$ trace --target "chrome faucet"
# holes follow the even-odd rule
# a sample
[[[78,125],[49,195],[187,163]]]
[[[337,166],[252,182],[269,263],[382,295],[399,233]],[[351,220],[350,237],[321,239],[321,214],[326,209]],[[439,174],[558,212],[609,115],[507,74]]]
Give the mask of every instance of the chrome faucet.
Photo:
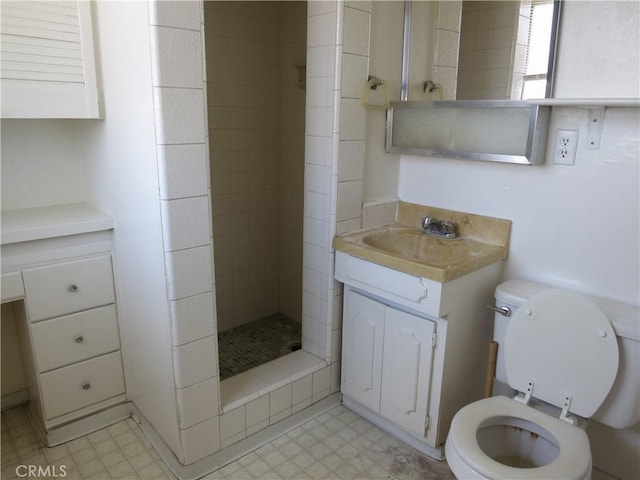
[[[423,232],[430,235],[450,239],[456,238],[455,226],[453,222],[449,220],[438,220],[432,217],[426,216],[422,220],[421,225]]]

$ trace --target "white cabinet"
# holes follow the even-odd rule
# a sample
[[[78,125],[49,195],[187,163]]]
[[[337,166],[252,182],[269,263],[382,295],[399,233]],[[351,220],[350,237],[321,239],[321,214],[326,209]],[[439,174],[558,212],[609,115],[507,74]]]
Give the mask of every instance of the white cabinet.
[[[427,426],[428,401],[430,392],[435,326],[435,322],[388,307],[385,307],[384,356],[382,368],[382,390],[380,410],[381,415],[401,427],[420,436],[424,436]]]
[[[383,346],[385,306],[362,295],[350,291],[345,297],[344,304],[342,355],[342,370],[341,391],[373,411],[378,412],[380,407],[381,381]]]
[[[105,254],[78,259],[70,259],[57,263],[22,269],[22,276],[24,285],[26,314],[19,328],[24,351],[31,351],[29,362],[32,366],[28,375],[31,405],[43,422],[45,430],[124,401],[125,387],[116,310],[111,256]]]
[[[112,261],[112,219],[86,205],[68,205],[3,213],[1,242],[2,268],[2,302],[12,301],[24,367],[29,399],[29,407],[39,432],[47,445],[52,446],[103,427],[125,417],[128,412]]]
[[[1,50],[0,85],[2,97],[1,118],[100,118],[91,14],[91,3],[83,0],[64,0],[55,2],[3,1],[0,16],[0,46]]]
[[[435,330],[435,323],[427,319],[388,307],[351,289],[346,289],[344,302],[342,370],[342,392],[362,405],[404,429],[421,436],[425,434],[433,352],[433,341]]]
[[[493,315],[484,307],[491,302],[495,286],[500,282],[501,264],[495,263],[444,283],[395,270],[351,255],[341,251],[336,251],[335,279],[345,284],[344,294],[341,389],[345,405],[425,454],[436,459],[444,458],[443,448],[452,418],[461,407],[482,397],[489,345],[492,339]]]

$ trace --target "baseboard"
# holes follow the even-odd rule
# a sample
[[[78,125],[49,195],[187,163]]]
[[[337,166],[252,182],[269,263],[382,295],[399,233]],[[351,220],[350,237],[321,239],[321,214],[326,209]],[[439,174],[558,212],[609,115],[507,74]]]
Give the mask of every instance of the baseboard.
[[[0,396],[0,408],[2,411],[20,406],[28,403],[29,399],[29,394],[27,389],[22,389],[17,391]]]
[[[179,480],[193,480],[204,476],[232,462],[317,416],[340,404],[341,396],[339,392],[323,399],[301,411],[234,444],[189,465],[182,465],[168,446],[149,422],[144,417],[134,405],[132,405],[133,413],[132,417],[138,422],[142,430],[162,459],[169,467]]]

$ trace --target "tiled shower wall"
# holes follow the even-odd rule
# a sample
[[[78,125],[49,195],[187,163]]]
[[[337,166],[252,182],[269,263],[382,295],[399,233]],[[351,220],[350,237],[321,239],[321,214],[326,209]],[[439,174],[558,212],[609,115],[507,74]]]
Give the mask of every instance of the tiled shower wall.
[[[302,201],[304,158],[304,89],[294,84],[298,74],[292,62],[295,58],[304,60],[306,44],[306,4],[299,2],[217,2],[205,2],[208,113],[209,119],[211,180],[213,192],[213,227],[214,231],[218,328],[222,331],[281,311],[296,320],[301,321]]]
[[[457,99],[480,99],[519,98],[522,87],[529,23],[529,14],[530,2],[524,2],[520,5],[513,2],[492,1],[486,2],[476,2],[464,1],[462,14],[460,48],[459,73],[457,93]]]

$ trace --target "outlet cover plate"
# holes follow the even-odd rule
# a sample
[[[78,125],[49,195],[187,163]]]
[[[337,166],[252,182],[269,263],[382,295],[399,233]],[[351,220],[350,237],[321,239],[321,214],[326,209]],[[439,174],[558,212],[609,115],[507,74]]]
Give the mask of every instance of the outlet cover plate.
[[[553,149],[553,164],[561,165],[574,166],[578,141],[578,130],[557,129]]]

